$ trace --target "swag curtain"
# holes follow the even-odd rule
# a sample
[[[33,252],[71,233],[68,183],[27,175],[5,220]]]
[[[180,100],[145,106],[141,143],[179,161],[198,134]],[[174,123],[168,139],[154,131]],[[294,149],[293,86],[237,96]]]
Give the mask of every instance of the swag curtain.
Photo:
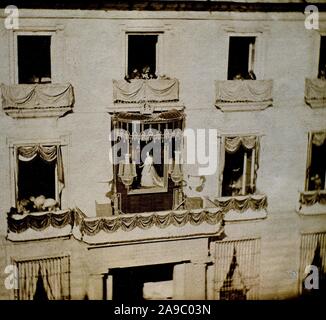
[[[21,161],[29,161],[33,160],[36,156],[40,156],[44,161],[51,162],[55,160],[57,161],[58,188],[59,194],[60,195],[65,185],[63,164],[61,146],[57,145],[50,146],[40,145],[34,145],[30,146],[21,146],[17,148],[17,159]],[[18,190],[18,164],[17,162],[15,175],[16,179],[16,190]]]
[[[33,300],[37,287],[37,282],[40,276],[41,276],[42,283],[48,300],[55,300],[70,299],[70,262],[69,255],[49,258],[24,261],[17,261],[16,265],[18,269],[18,287],[17,296],[18,300]]]
[[[248,80],[228,80],[226,81],[216,81],[216,92],[217,102],[253,102],[272,101],[272,80],[254,80],[256,81]]]
[[[36,84],[25,84],[11,85],[9,86],[1,84],[1,88],[3,105],[3,109],[22,108],[30,109],[50,107],[51,108],[57,108],[73,106],[72,105],[74,101],[73,89],[71,84],[44,84],[40,85]]]
[[[121,102],[128,103],[133,102],[152,101],[156,102],[169,101],[174,101],[178,100],[179,94],[179,84],[177,79],[160,79],[150,80],[134,79],[129,82],[122,80],[113,80],[113,96],[114,102]]]
[[[234,153],[238,151],[242,145],[246,150],[254,150],[254,158],[252,159],[254,166],[254,172],[252,172],[253,176],[253,183],[255,183],[257,175],[260,146],[260,136],[247,135],[249,136],[222,136],[221,139],[220,163],[219,183],[220,187],[221,185],[219,194],[221,197],[222,193],[222,189],[223,175],[225,164],[225,152]]]

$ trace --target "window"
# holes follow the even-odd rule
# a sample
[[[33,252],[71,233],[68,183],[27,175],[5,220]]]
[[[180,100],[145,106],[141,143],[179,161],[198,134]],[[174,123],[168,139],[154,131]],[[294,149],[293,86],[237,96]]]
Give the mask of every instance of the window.
[[[320,39],[320,47],[319,60],[318,77],[324,79],[326,79],[326,36],[321,36]]]
[[[44,145],[35,144],[31,145],[21,145],[14,148],[16,162],[16,166],[14,167],[16,184],[15,189],[16,199],[16,208],[19,213],[26,213],[38,211],[51,211],[59,209],[61,205],[61,194],[64,187],[64,180],[63,165],[61,153],[61,147],[57,145]]]
[[[255,185],[256,172],[258,165],[258,152],[259,142],[258,137],[252,136],[245,136],[243,137],[223,137],[222,142],[222,154],[223,152],[222,162],[223,166],[222,171],[222,196],[232,196],[254,194],[256,190]]]
[[[239,79],[250,79],[254,80],[255,76],[254,72],[255,68],[254,64],[255,58],[255,47],[256,37],[238,36],[231,36],[229,39],[229,47],[228,70],[228,80]]]
[[[258,299],[259,281],[259,273],[260,239],[247,239],[243,240],[216,242],[216,279],[215,290],[216,298],[220,300],[254,300]]]
[[[16,299],[21,300],[65,300],[70,299],[70,256],[57,256],[55,257],[26,260],[15,260],[14,263],[16,265],[18,273],[18,288],[15,292]]]
[[[18,83],[26,84],[31,83],[47,83],[51,82],[51,35],[39,35],[35,36],[29,35],[17,35],[18,67]]]
[[[308,158],[306,180],[306,191],[322,190],[326,189],[325,183],[326,167],[326,130],[321,132],[315,132],[309,134],[309,143]]]
[[[37,156],[29,161],[23,161],[18,158],[18,202],[24,199],[28,199],[33,196],[36,197],[43,194],[47,198],[55,198],[55,181],[56,161],[54,160],[49,162],[44,160],[39,156]]]
[[[127,33],[128,43],[128,54],[126,76],[131,79],[138,78],[142,78],[146,79],[151,78],[155,78],[157,74],[158,68],[158,42],[159,34],[139,34]]]

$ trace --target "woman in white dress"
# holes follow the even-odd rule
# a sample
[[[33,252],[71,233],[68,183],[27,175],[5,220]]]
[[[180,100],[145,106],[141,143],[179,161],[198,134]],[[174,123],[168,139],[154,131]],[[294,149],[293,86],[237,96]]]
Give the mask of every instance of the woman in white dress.
[[[147,151],[146,156],[144,163],[141,167],[144,169],[142,169],[141,178],[141,186],[146,188],[155,187],[164,187],[163,179],[157,173],[153,164],[154,164],[153,157]]]

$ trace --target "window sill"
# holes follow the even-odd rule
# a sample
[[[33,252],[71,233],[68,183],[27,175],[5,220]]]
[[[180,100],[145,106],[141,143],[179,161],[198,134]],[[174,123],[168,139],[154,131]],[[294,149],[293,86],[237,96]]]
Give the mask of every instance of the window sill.
[[[74,100],[73,88],[71,84],[17,84],[15,85],[1,85],[2,99],[2,106],[5,113],[9,116],[15,119],[22,118],[28,118],[61,117],[68,112],[72,111]]]

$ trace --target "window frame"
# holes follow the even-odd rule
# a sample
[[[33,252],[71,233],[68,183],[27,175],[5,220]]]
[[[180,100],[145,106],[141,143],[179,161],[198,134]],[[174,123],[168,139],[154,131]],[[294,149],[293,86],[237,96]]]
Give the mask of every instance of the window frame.
[[[150,27],[132,27],[130,28],[125,28],[123,31],[124,53],[123,58],[123,71],[122,78],[128,75],[128,37],[131,33],[131,35],[157,35],[158,37],[156,55],[156,75],[158,76],[164,74],[165,69],[164,64],[164,44],[165,32],[164,28],[160,27],[156,28]]]
[[[9,152],[10,179],[11,183],[11,199],[10,203],[11,207],[17,207],[18,196],[18,192],[17,188],[18,182],[17,152],[17,148],[21,146],[26,146],[38,144],[45,145],[55,145],[61,147],[62,156],[62,160],[64,169],[65,185],[63,189],[60,197],[58,190],[58,175],[57,164],[56,162],[55,175],[55,189],[56,201],[58,201],[61,210],[69,207],[69,164],[68,154],[69,150],[69,135],[63,135],[56,139],[55,138],[43,139],[41,140],[37,138],[24,139],[8,138],[7,141]]]
[[[21,36],[27,37],[30,36],[49,36],[50,38],[50,65],[51,83],[53,83],[53,70],[52,72],[53,66],[53,61],[52,57],[54,53],[52,47],[53,49],[53,37],[54,33],[52,32],[36,32],[38,33],[33,32],[29,32],[25,31],[26,32],[15,32],[14,51],[15,49],[16,54],[15,61],[15,83],[20,84],[27,84],[25,83],[20,83],[19,80],[19,62],[18,55],[19,57],[18,48],[18,37]]]
[[[268,50],[268,44],[270,32],[270,27],[267,23],[263,25],[261,21],[245,21],[239,26],[237,26],[233,23],[226,23],[221,26],[221,28],[224,32],[227,39],[225,43],[226,47],[224,61],[228,67],[229,41],[230,36],[239,36],[256,37],[255,46],[255,62],[254,60],[255,70],[254,70],[257,80],[261,80],[265,79],[265,63]],[[224,78],[222,79],[227,79],[228,73],[228,68],[225,68]]]
[[[51,83],[62,83],[64,78],[65,71],[64,64],[64,36],[63,31],[64,29],[62,25],[50,26],[37,26],[39,27],[31,26],[26,26],[22,25],[18,30],[10,30],[10,59],[9,63],[10,71],[10,84],[19,84],[18,69],[18,43],[17,36],[51,36],[50,54],[51,76]]]
[[[18,203],[18,177],[18,158],[17,149],[22,146],[32,146],[36,144],[30,143],[23,143],[21,144],[15,144],[14,147],[14,158],[16,161],[15,179],[16,183],[15,190],[15,207],[17,207]],[[60,209],[61,207],[61,202],[59,194],[58,185],[59,184],[58,177],[58,165],[56,160],[55,169],[55,187],[54,185],[55,191],[55,199],[59,205]],[[49,143],[43,144],[42,142],[42,145],[49,146],[55,146],[59,147],[60,145],[61,144],[55,143]]]
[[[257,173],[259,166],[259,159],[260,155],[258,150],[258,156],[257,154],[256,145],[252,150],[251,175],[251,179],[253,179],[253,185],[255,189],[255,193],[249,193],[241,194],[233,196],[232,195],[228,196],[222,196],[223,192],[223,183],[225,163],[225,155],[226,153],[224,141],[226,137],[237,137],[254,136],[258,139],[261,139],[261,134],[255,133],[245,133],[237,134],[227,133],[225,134],[221,134],[217,137],[220,139],[219,147],[220,151],[219,162],[219,171],[218,175],[217,194],[218,198],[240,197],[245,197],[256,194],[257,188]],[[246,179],[245,179],[243,185],[247,186],[246,185]],[[223,163],[223,168],[222,166]]]
[[[230,33],[228,36],[228,52],[227,65],[226,76],[228,79],[229,69],[229,58],[231,37],[236,37],[251,38],[255,38],[254,49],[254,59],[250,62],[253,64],[253,68],[250,69],[249,60],[248,58],[248,71],[252,69],[256,76],[257,76],[258,67],[256,66],[259,66],[259,61],[257,57],[257,50],[259,42],[258,39],[258,33],[240,33],[234,32],[236,33]],[[250,59],[250,51],[248,54],[248,55]],[[233,79],[229,79],[227,80],[231,80]]]

